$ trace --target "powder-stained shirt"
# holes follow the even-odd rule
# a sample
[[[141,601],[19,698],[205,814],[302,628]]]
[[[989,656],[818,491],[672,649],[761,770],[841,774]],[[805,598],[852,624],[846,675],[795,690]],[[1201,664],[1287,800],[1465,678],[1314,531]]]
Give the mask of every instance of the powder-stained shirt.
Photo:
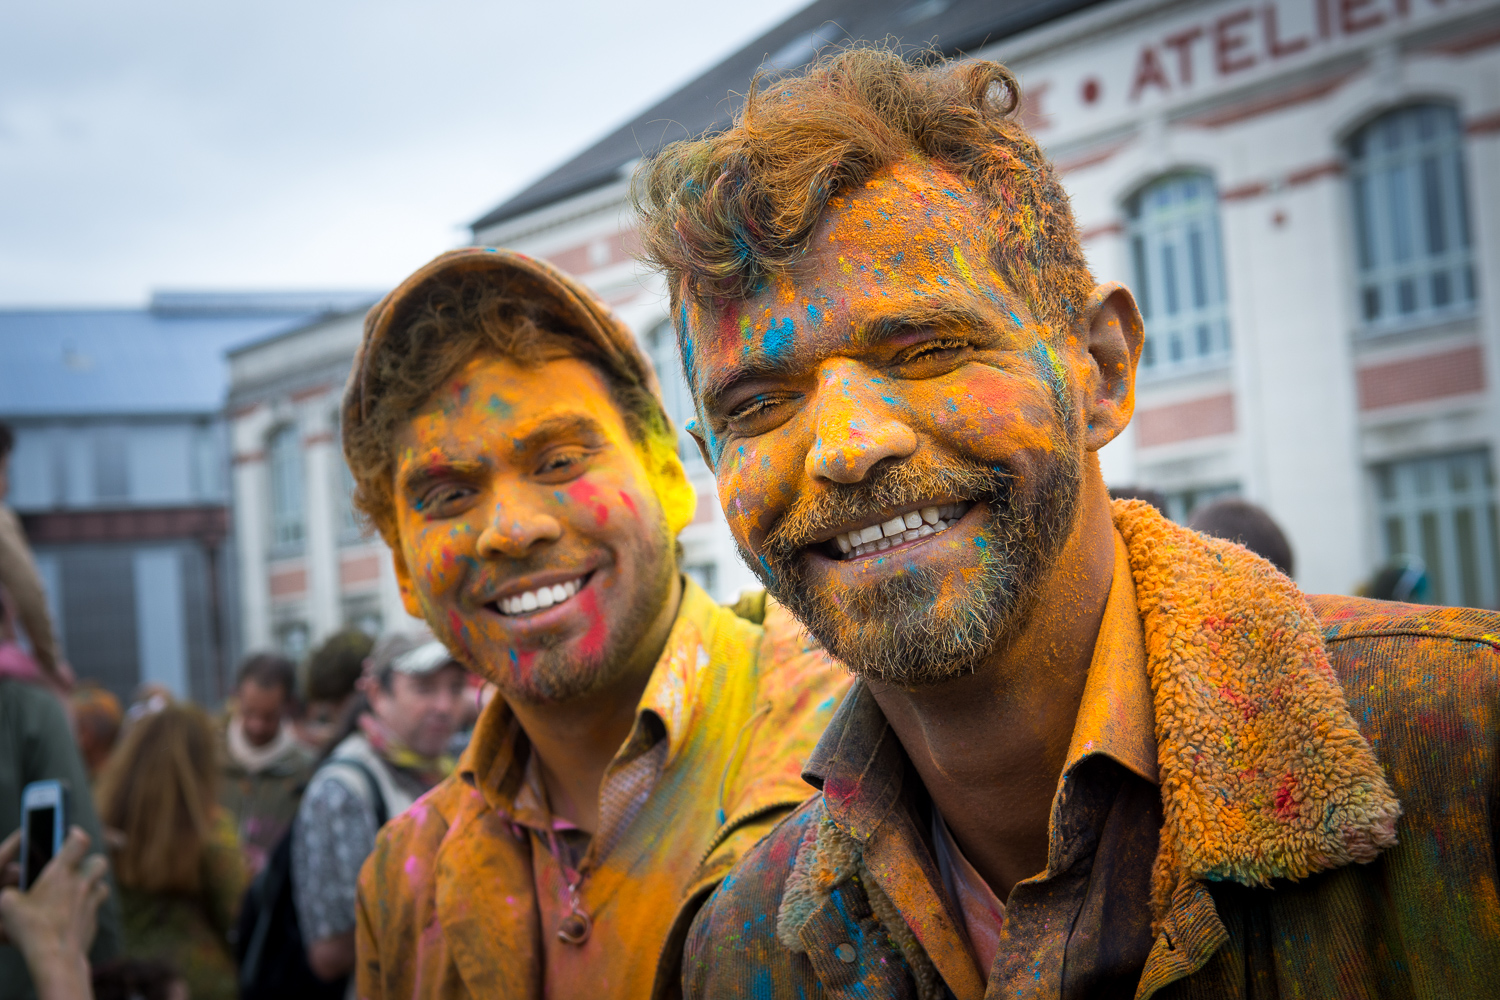
[[[687,579],[676,620],[637,708],[635,727],[608,770],[601,791],[601,826],[594,838],[557,828],[535,794],[523,795],[530,744],[502,698],[487,706],[457,772],[383,830],[360,881],[357,983],[362,998],[491,997],[645,997],[675,991],[682,940],[697,906],[739,856],[813,791],[800,778],[801,767],[849,684],[847,674],[809,641],[784,611],[770,604],[763,628],[719,606]],[[551,852],[548,826],[572,857],[589,860],[579,899],[594,924],[582,946],[557,938],[558,923],[568,911],[561,869]]]
[[[955,965],[966,944],[974,962],[974,977],[967,977],[973,992],[955,991],[959,997],[983,995],[986,983],[1045,978],[1058,982],[1069,979],[1089,997],[1132,992],[1151,943],[1145,894],[1134,901],[1121,895],[1147,886],[1161,816],[1145,786],[1155,786],[1157,773],[1154,714],[1142,631],[1125,543],[1116,535],[1115,569],[1049,825],[1048,869],[1015,885],[1010,896],[1018,910],[1009,929],[1005,925],[1007,909],[964,856],[940,814],[930,804],[933,854],[957,939],[930,948]],[[1128,945],[1100,962],[1095,948],[1076,950],[1068,962],[1068,942],[1074,937],[1093,942],[1105,937]],[[1124,836],[1104,835],[1109,818],[1130,828]],[[1110,759],[1111,765],[1080,767],[1094,755]],[[1085,910],[1081,909],[1092,894],[1097,899]],[[1032,933],[1016,934],[1022,922]],[[947,925],[934,925],[941,938]],[[1112,885],[1097,876],[1110,874]]]
[[[873,698],[855,686],[808,766],[824,790],[756,844],[699,912],[683,951],[685,997],[755,996],[939,1000],[946,997],[1237,1000],[1270,997],[1475,997],[1491,995],[1500,979],[1500,877],[1493,832],[1500,817],[1500,614],[1473,609],[1429,608],[1344,597],[1310,596],[1246,549],[1175,526],[1141,501],[1115,501],[1114,523],[1127,548],[1154,707],[1157,785],[1111,755],[1094,752],[1074,764],[1055,798],[1046,873],[1017,884],[1005,902],[1002,937],[986,983],[980,975],[929,849],[930,803]],[[1154,828],[1139,817],[1152,808],[1160,818]]]

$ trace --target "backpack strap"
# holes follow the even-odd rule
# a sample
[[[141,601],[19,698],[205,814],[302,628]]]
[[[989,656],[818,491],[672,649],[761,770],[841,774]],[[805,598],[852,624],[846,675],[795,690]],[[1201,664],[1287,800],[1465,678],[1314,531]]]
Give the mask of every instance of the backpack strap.
[[[337,764],[347,766],[359,772],[363,777],[371,793],[375,815],[377,831],[386,824],[389,818],[387,805],[379,781],[368,765],[361,761],[351,757],[332,757],[325,764]]]

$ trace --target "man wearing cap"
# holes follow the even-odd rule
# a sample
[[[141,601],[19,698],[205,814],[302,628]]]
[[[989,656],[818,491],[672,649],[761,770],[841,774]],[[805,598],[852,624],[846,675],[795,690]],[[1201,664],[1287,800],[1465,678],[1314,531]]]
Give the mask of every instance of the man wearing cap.
[[[311,970],[324,980],[335,981],[348,976],[354,967],[355,896],[360,867],[372,851],[380,825],[401,812],[453,770],[453,761],[444,753],[460,719],[466,676],[443,644],[424,629],[388,635],[374,649],[360,692],[365,701],[351,712],[346,731],[311,780],[298,812],[292,843],[293,898]]]
[[[427,620],[459,660],[497,685],[456,773],[383,831],[359,884],[358,992],[361,997],[640,997],[675,989],[682,941],[696,908],[741,854],[809,794],[799,769],[847,684],[775,604],[741,616],[716,604],[678,569],[677,534],[692,520],[695,504],[650,368],[630,332],[580,285],[543,263],[508,251],[476,248],[447,253],[420,270],[371,311],[344,403],[344,449],[357,482],[356,501],[389,543],[406,608]]]

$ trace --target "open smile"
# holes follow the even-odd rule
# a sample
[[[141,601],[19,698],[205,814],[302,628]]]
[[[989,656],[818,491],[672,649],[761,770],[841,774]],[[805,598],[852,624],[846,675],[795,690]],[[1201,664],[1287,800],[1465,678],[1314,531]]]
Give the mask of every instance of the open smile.
[[[572,600],[587,584],[593,574],[592,570],[577,577],[502,596],[490,603],[490,607],[502,616],[509,617],[526,616],[564,604]]]
[[[906,508],[894,508],[858,525],[835,534],[823,550],[834,559],[846,561],[881,552],[939,534],[956,524],[974,506],[970,500],[943,504],[921,504]]]

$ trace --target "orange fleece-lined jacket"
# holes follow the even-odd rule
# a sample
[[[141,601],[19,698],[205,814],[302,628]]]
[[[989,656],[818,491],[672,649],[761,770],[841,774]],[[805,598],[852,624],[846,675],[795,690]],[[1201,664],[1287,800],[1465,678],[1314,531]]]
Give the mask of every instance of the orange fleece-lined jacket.
[[[550,939],[557,930],[542,924],[554,901],[540,899],[533,854],[548,850],[542,838],[516,821],[526,742],[501,698],[489,705],[455,774],[384,828],[360,876],[356,976],[360,998],[540,997],[549,978],[588,983],[597,998],[675,994],[681,944],[696,908],[740,856],[776,823],[813,792],[800,777],[801,768],[850,681],[844,671],[811,644],[785,611],[770,603],[761,627],[716,604],[695,584],[686,580],[681,608],[636,714],[664,733],[666,758],[646,800],[582,885],[583,904],[594,920],[590,939],[582,950]],[[544,957],[552,961],[589,963],[548,977]],[[544,854],[534,859],[542,867],[553,860]]]
[[[1021,883],[1007,904],[997,957],[986,978],[974,972],[970,948],[916,828],[926,800],[877,711],[855,687],[815,753],[808,777],[825,788],[753,849],[700,910],[684,951],[686,997],[1045,998],[1479,997],[1493,995],[1500,980],[1500,887],[1494,830],[1500,829],[1500,614],[1472,609],[1419,607],[1350,598],[1306,597],[1267,563],[1237,546],[1179,528],[1138,502],[1116,502],[1114,522],[1128,552],[1154,704],[1160,804],[1154,820],[1155,858],[1138,871],[1129,847],[1140,839],[1117,824],[1151,822],[1150,810],[1121,808],[1144,783],[1106,759],[1093,762],[1115,776],[1108,820],[1078,823],[1077,784],[1063,775],[1054,806],[1048,881],[1079,880],[1078,892],[1053,891],[1013,909]],[[1134,910],[1148,894],[1144,947],[1136,949]],[[1073,850],[1081,834],[1099,849]],[[1133,967],[1105,969],[1123,954]]]

